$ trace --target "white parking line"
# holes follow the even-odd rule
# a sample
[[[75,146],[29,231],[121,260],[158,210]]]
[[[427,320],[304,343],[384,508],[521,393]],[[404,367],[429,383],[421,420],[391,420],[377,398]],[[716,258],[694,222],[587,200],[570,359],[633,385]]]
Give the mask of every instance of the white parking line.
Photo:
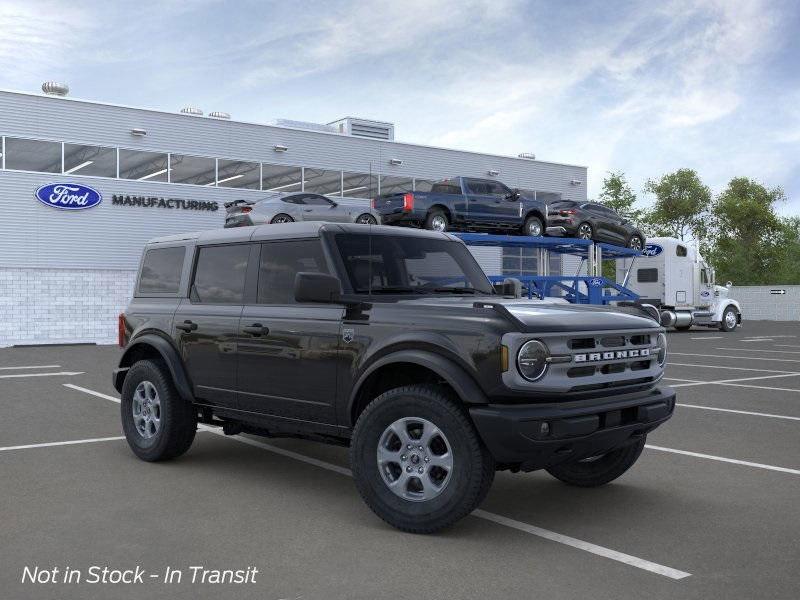
[[[773,369],[764,369],[728,366],[714,365],[705,365],[685,363],[668,363],[667,366],[693,367],[700,368],[721,369],[747,371],[766,372],[792,374],[800,374],[798,371],[784,371]]]
[[[744,343],[755,342],[759,342],[774,341],[773,338],[753,338],[749,339],[743,339],[739,341],[742,342],[746,342]]]
[[[800,348],[800,345],[784,344],[775,344],[776,347],[785,347],[796,348]]]
[[[8,366],[4,367],[0,367],[0,370],[20,370],[29,369],[52,368],[61,368],[61,365],[31,365],[27,366],[14,366],[12,367]]]
[[[13,378],[42,377],[49,376],[72,376],[77,375],[84,374],[84,372],[50,372],[48,373],[36,373],[14,374],[10,374],[0,375],[0,379]]]
[[[722,339],[726,336],[698,336],[696,337],[691,337],[688,339],[696,340],[717,339]]]
[[[783,419],[786,420],[800,421],[800,417],[773,414],[722,408],[688,404],[680,403],[675,404],[682,407],[707,410],[731,413],[769,418]]]
[[[89,439],[73,440],[54,442],[13,446],[4,447],[0,447],[0,452],[36,448],[60,446],[81,444],[101,442],[124,440],[124,436],[114,436],[116,437],[93,438]]]
[[[779,354],[800,354],[800,351],[771,350],[763,349],[751,349],[749,348],[745,349],[735,348],[719,347],[715,350],[726,350],[746,352],[776,353]]]
[[[691,576],[691,574],[668,567],[584,541],[557,533],[479,509],[472,512],[472,515],[508,527],[595,554],[673,579],[678,580]]]
[[[105,394],[92,390],[85,388],[72,384],[66,383],[68,384],[61,384],[65,387],[79,391],[117,403],[120,403],[120,399],[116,397]]]
[[[671,351],[669,355],[680,356],[697,356],[709,358],[717,358],[736,359],[749,361],[753,360],[779,362],[789,362],[798,363],[800,360],[794,359],[785,359],[761,357],[743,356],[717,355],[677,352]],[[749,352],[750,350],[741,349],[742,352]]]
[[[671,387],[685,387],[703,385],[733,385],[739,382],[777,378],[782,378],[800,375],[800,373],[789,374],[781,373],[779,374],[767,375],[763,376],[711,381],[684,380],[688,382],[671,385]],[[758,387],[762,389],[769,389],[769,388],[758,386],[749,386],[752,387]]]
[[[800,475],[800,470],[783,467],[745,461],[712,455],[676,449],[650,445],[644,446],[649,449],[671,453],[689,456],[723,462],[740,465],[763,469],[791,474]]]
[[[568,536],[479,509],[472,512],[472,516],[497,523],[517,530],[572,547],[666,577],[677,580],[691,576],[690,573],[682,571]],[[352,477],[351,470],[343,467],[245,437],[237,436],[225,436],[220,430],[208,428],[208,431],[230,440],[263,449],[273,453],[346,476]],[[118,403],[119,399],[96,391],[69,384],[63,384],[67,387]]]

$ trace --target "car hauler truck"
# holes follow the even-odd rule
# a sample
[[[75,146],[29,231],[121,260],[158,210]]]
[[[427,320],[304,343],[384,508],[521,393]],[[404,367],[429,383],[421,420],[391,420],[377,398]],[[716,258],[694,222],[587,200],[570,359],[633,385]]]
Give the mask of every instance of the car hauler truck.
[[[679,330],[688,330],[692,325],[716,327],[723,331],[733,331],[741,322],[741,309],[739,303],[729,297],[730,282],[725,286],[715,285],[715,274],[696,249],[675,238],[649,238],[640,257],[617,259],[616,276],[618,282],[638,294],[642,303],[655,305],[661,313],[661,324],[666,327],[673,327]]]

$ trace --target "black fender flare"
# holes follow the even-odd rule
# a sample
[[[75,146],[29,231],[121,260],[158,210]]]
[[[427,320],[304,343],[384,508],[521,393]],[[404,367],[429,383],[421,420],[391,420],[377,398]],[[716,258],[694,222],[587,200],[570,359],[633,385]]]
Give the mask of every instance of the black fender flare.
[[[370,365],[359,377],[352,389],[348,403],[348,414],[352,414],[353,406],[365,381],[376,371],[385,366],[395,363],[409,363],[418,365],[433,371],[448,383],[459,397],[466,404],[488,404],[488,399],[471,375],[455,362],[445,357],[430,351],[422,350],[407,349],[396,351],[380,358]]]
[[[191,402],[195,401],[190,383],[177,350],[171,343],[160,336],[153,334],[145,334],[135,338],[126,348],[120,360],[118,368],[113,371],[113,384],[117,391],[121,392],[125,376],[132,365],[131,357],[135,350],[144,346],[152,348],[161,356],[169,370],[174,384],[178,392],[183,399]]]
[[[536,216],[542,222],[543,228],[547,228],[547,220],[544,215],[544,212],[537,207],[532,207],[525,212],[523,216],[522,223],[524,224],[527,219],[532,216]]]

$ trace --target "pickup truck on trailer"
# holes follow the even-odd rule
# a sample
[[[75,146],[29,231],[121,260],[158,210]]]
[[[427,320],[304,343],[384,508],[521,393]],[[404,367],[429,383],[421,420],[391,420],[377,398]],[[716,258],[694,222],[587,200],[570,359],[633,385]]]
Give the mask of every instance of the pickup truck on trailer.
[[[175,458],[190,449],[199,423],[220,427],[225,434],[299,437],[348,446],[354,480],[363,499],[384,521],[409,532],[432,532],[452,524],[478,506],[489,490],[496,470],[527,471],[543,469],[567,484],[586,487],[604,485],[625,473],[640,458],[648,433],[670,418],[675,406],[675,392],[661,383],[667,351],[665,334],[659,324],[637,307],[602,308],[501,296],[492,286],[463,242],[449,234],[370,225],[306,222],[223,229],[156,239],[146,245],[133,298],[119,321],[120,345],[126,347],[112,381],[121,395],[121,422],[132,452],[147,462]]]
[[[441,232],[453,230],[472,230],[497,231],[532,236],[544,235],[548,216],[546,201],[537,199],[534,194],[512,190],[497,180],[457,177],[434,183],[430,192],[401,192],[383,195],[373,200],[373,208],[380,213],[384,225],[409,225]],[[562,234],[564,229],[558,228]]]

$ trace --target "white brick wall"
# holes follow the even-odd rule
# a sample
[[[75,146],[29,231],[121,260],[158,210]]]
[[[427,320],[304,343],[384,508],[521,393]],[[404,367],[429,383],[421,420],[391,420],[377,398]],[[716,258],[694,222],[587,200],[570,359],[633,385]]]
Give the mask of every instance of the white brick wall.
[[[743,320],[762,320],[795,321],[800,320],[800,285],[778,285],[768,286],[733,286],[730,291],[730,297],[740,302]],[[772,290],[783,290],[786,294],[771,294]]]
[[[124,309],[131,297],[136,273],[128,270],[56,269],[23,268],[0,268],[0,347],[18,344],[87,343],[116,344],[118,314]]]

